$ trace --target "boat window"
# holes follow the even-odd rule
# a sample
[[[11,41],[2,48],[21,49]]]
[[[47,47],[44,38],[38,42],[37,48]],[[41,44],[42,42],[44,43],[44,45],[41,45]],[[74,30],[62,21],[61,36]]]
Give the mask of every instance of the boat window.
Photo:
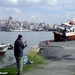
[[[72,30],[69,31],[72,32]]]
[[[59,28],[57,28],[57,31],[59,31]]]
[[[62,27],[70,30],[71,26],[68,26],[64,24],[61,24],[61,28]]]
[[[70,32],[74,32],[74,28],[73,30],[70,30]]]
[[[61,27],[65,28],[65,25],[64,24],[61,24],[60,28]]]
[[[68,33],[69,33],[69,31],[65,31]]]
[[[70,30],[71,26],[66,26],[68,25],[64,26],[67,27],[65,28]]]
[[[63,33],[63,30],[61,29],[58,30],[60,31],[58,32]]]

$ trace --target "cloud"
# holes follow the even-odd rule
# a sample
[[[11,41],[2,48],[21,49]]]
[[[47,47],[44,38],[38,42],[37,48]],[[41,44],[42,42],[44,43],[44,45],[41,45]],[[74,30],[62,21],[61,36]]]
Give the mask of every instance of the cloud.
[[[18,8],[22,8],[23,6],[23,8],[30,7],[31,9],[31,7],[35,8],[39,8],[51,10],[58,10],[67,9],[74,10],[75,8],[75,1],[73,0],[64,0],[66,1],[62,0],[0,0],[0,7],[12,8],[16,8],[14,7]]]
[[[57,0],[58,4],[60,4],[65,5],[63,4],[68,5],[70,5],[75,3],[75,0],[64,0],[66,1],[62,0]]]
[[[11,0],[12,2],[17,3],[19,1],[17,0]]]
[[[10,8],[0,7],[0,12],[11,12],[9,11],[17,13],[21,13],[21,10],[18,8]]]
[[[25,2],[30,3],[37,3],[41,1],[39,0],[25,0]]]
[[[59,8],[57,7],[68,8],[68,9],[75,9],[75,6],[73,6],[75,4],[75,1],[74,0],[65,0],[65,1],[64,0],[0,0],[0,5],[1,7],[41,7],[41,8],[45,8],[45,9],[54,10],[55,9],[58,10]],[[69,7],[70,7],[70,8]],[[61,8],[60,8],[61,9]]]
[[[19,0],[16,1],[12,0],[0,0],[0,6],[3,7],[12,7],[17,5],[18,4],[14,4]]]
[[[11,15],[13,15],[13,17],[15,20],[19,20],[24,21],[24,20],[36,22],[40,22],[55,23],[59,23],[65,20],[67,20],[71,18],[74,18],[75,12],[74,13],[75,7],[75,1],[73,0],[64,0],[66,1],[62,0],[0,0],[0,15],[1,13],[0,19],[4,19],[2,18],[6,19]],[[25,10],[26,7],[26,12]]]
[[[15,16],[13,15],[14,13],[16,17],[17,14],[20,14],[18,16],[23,13],[22,12],[19,8],[10,8],[0,7],[0,19],[8,19],[9,16],[12,15]],[[17,20],[17,19],[16,18],[16,20]]]
[[[36,16],[32,15],[31,16],[32,19],[36,19]]]
[[[11,10],[15,12],[16,13],[21,13],[21,10],[17,8],[12,8]]]
[[[75,18],[74,14],[75,16],[75,11],[72,12],[71,10],[70,12],[66,12],[66,16],[68,20],[70,20],[74,18]]]
[[[0,6],[5,6],[10,7],[8,6],[12,7],[16,6],[21,7],[32,6],[36,7],[34,6],[47,6],[56,5],[57,4],[57,0],[0,0]]]

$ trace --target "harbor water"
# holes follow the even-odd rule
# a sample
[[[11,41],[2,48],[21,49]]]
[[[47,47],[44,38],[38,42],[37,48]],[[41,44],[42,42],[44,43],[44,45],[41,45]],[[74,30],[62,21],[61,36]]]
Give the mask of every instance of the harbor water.
[[[53,40],[54,39],[53,34],[52,32],[0,32],[0,44],[4,43],[8,43],[12,45],[14,45],[14,41],[16,40],[18,35],[21,34],[23,35],[23,42],[27,41],[25,42],[27,42],[27,46],[24,50],[24,54],[25,54],[29,51],[31,47],[38,45],[40,41],[49,40]],[[14,63],[15,63],[14,54],[13,50],[7,50],[4,56],[0,56],[0,68],[7,67],[5,66],[10,65]]]

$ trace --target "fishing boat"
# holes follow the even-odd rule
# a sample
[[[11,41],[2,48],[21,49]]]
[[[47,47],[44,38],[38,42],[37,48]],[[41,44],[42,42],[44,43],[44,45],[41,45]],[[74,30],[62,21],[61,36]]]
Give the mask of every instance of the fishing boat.
[[[57,41],[63,41],[63,32],[66,27],[66,31],[65,34],[67,42],[69,40],[75,40],[75,21],[69,21],[65,23],[63,23],[58,27],[56,31],[52,32],[54,33],[54,40]]]
[[[8,44],[3,44],[1,45],[0,46],[0,56],[4,55],[9,47],[12,45]]]
[[[23,32],[23,31],[27,32],[32,31],[27,29],[26,29],[22,27],[20,27],[15,29],[11,29],[8,31],[15,32],[19,32],[19,31]]]

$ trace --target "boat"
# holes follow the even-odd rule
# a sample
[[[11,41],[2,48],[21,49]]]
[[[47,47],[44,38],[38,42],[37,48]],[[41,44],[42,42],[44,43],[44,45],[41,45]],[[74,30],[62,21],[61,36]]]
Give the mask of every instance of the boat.
[[[23,32],[23,31],[27,32],[32,31],[27,29],[26,29],[22,27],[20,27],[15,29],[11,29],[8,31],[15,32],[19,32],[19,31]]]
[[[9,47],[10,47],[10,44],[1,44],[0,47],[0,56],[4,55]]]
[[[66,27],[66,31],[65,34],[67,42],[69,40],[75,40],[75,21],[68,21],[70,22],[63,23],[56,29],[57,30],[53,32],[54,34],[54,40],[57,41],[63,41],[63,32]]]

